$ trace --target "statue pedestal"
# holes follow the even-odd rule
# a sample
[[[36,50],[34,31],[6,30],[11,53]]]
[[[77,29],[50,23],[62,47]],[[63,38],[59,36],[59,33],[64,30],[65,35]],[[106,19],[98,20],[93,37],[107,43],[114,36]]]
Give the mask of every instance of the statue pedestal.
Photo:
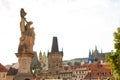
[[[30,67],[31,61],[34,56],[34,53],[16,53],[17,58],[18,56],[19,67],[18,72],[14,79],[17,80],[33,80],[33,75],[31,74]]]

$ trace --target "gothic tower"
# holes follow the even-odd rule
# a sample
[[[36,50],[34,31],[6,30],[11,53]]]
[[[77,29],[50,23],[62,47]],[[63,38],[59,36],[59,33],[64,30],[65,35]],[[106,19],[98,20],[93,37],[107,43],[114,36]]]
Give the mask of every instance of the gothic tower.
[[[40,50],[39,57],[39,62],[42,63],[43,62],[42,53]]]
[[[98,60],[99,56],[99,52],[98,51],[97,46],[95,46],[94,57],[95,60]]]
[[[59,73],[62,69],[62,61],[63,55],[63,51],[59,51],[58,46],[58,42],[57,37],[53,37],[52,48],[51,47],[51,52],[48,52],[48,72],[53,75],[58,75]]]
[[[89,58],[91,58],[92,57],[91,50],[89,50]]]

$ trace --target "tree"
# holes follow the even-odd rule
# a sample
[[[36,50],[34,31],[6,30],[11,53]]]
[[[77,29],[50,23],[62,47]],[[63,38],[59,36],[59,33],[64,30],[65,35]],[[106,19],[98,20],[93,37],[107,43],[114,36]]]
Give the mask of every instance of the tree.
[[[110,53],[112,54],[106,55],[106,59],[109,63],[110,61],[111,67],[111,69],[113,73],[117,75],[118,79],[119,80],[120,80],[120,26],[118,29],[117,27],[117,32],[114,32],[113,36],[114,34],[114,47],[115,51],[113,52]]]
[[[75,67],[76,66],[80,66],[80,62],[74,62]]]
[[[68,62],[67,65],[71,66],[73,64],[70,62]]]

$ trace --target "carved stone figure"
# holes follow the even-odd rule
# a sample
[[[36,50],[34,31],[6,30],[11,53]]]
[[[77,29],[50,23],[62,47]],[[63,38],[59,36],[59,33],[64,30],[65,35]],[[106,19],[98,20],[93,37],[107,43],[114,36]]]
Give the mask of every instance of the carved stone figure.
[[[25,12],[23,8],[22,7],[20,12],[21,20],[20,24],[21,34],[25,31],[25,24],[26,18],[25,17],[27,13]]]
[[[35,37],[35,35],[34,28],[30,26],[34,23],[31,21],[28,22],[25,17],[26,13],[27,14],[24,10],[25,9],[21,9],[20,14],[21,18],[20,27],[21,32],[20,43],[19,44],[18,53],[33,53],[33,48]]]

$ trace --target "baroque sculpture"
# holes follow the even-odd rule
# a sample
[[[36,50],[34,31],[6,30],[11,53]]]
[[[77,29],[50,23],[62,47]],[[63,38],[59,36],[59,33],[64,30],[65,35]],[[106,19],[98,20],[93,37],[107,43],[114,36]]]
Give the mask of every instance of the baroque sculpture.
[[[18,49],[18,53],[33,53],[33,48],[35,37],[35,35],[34,28],[30,26],[34,23],[31,21],[28,22],[25,17],[27,13],[25,12],[23,8],[21,8],[20,13],[21,18],[20,27],[21,34],[20,41]]]

